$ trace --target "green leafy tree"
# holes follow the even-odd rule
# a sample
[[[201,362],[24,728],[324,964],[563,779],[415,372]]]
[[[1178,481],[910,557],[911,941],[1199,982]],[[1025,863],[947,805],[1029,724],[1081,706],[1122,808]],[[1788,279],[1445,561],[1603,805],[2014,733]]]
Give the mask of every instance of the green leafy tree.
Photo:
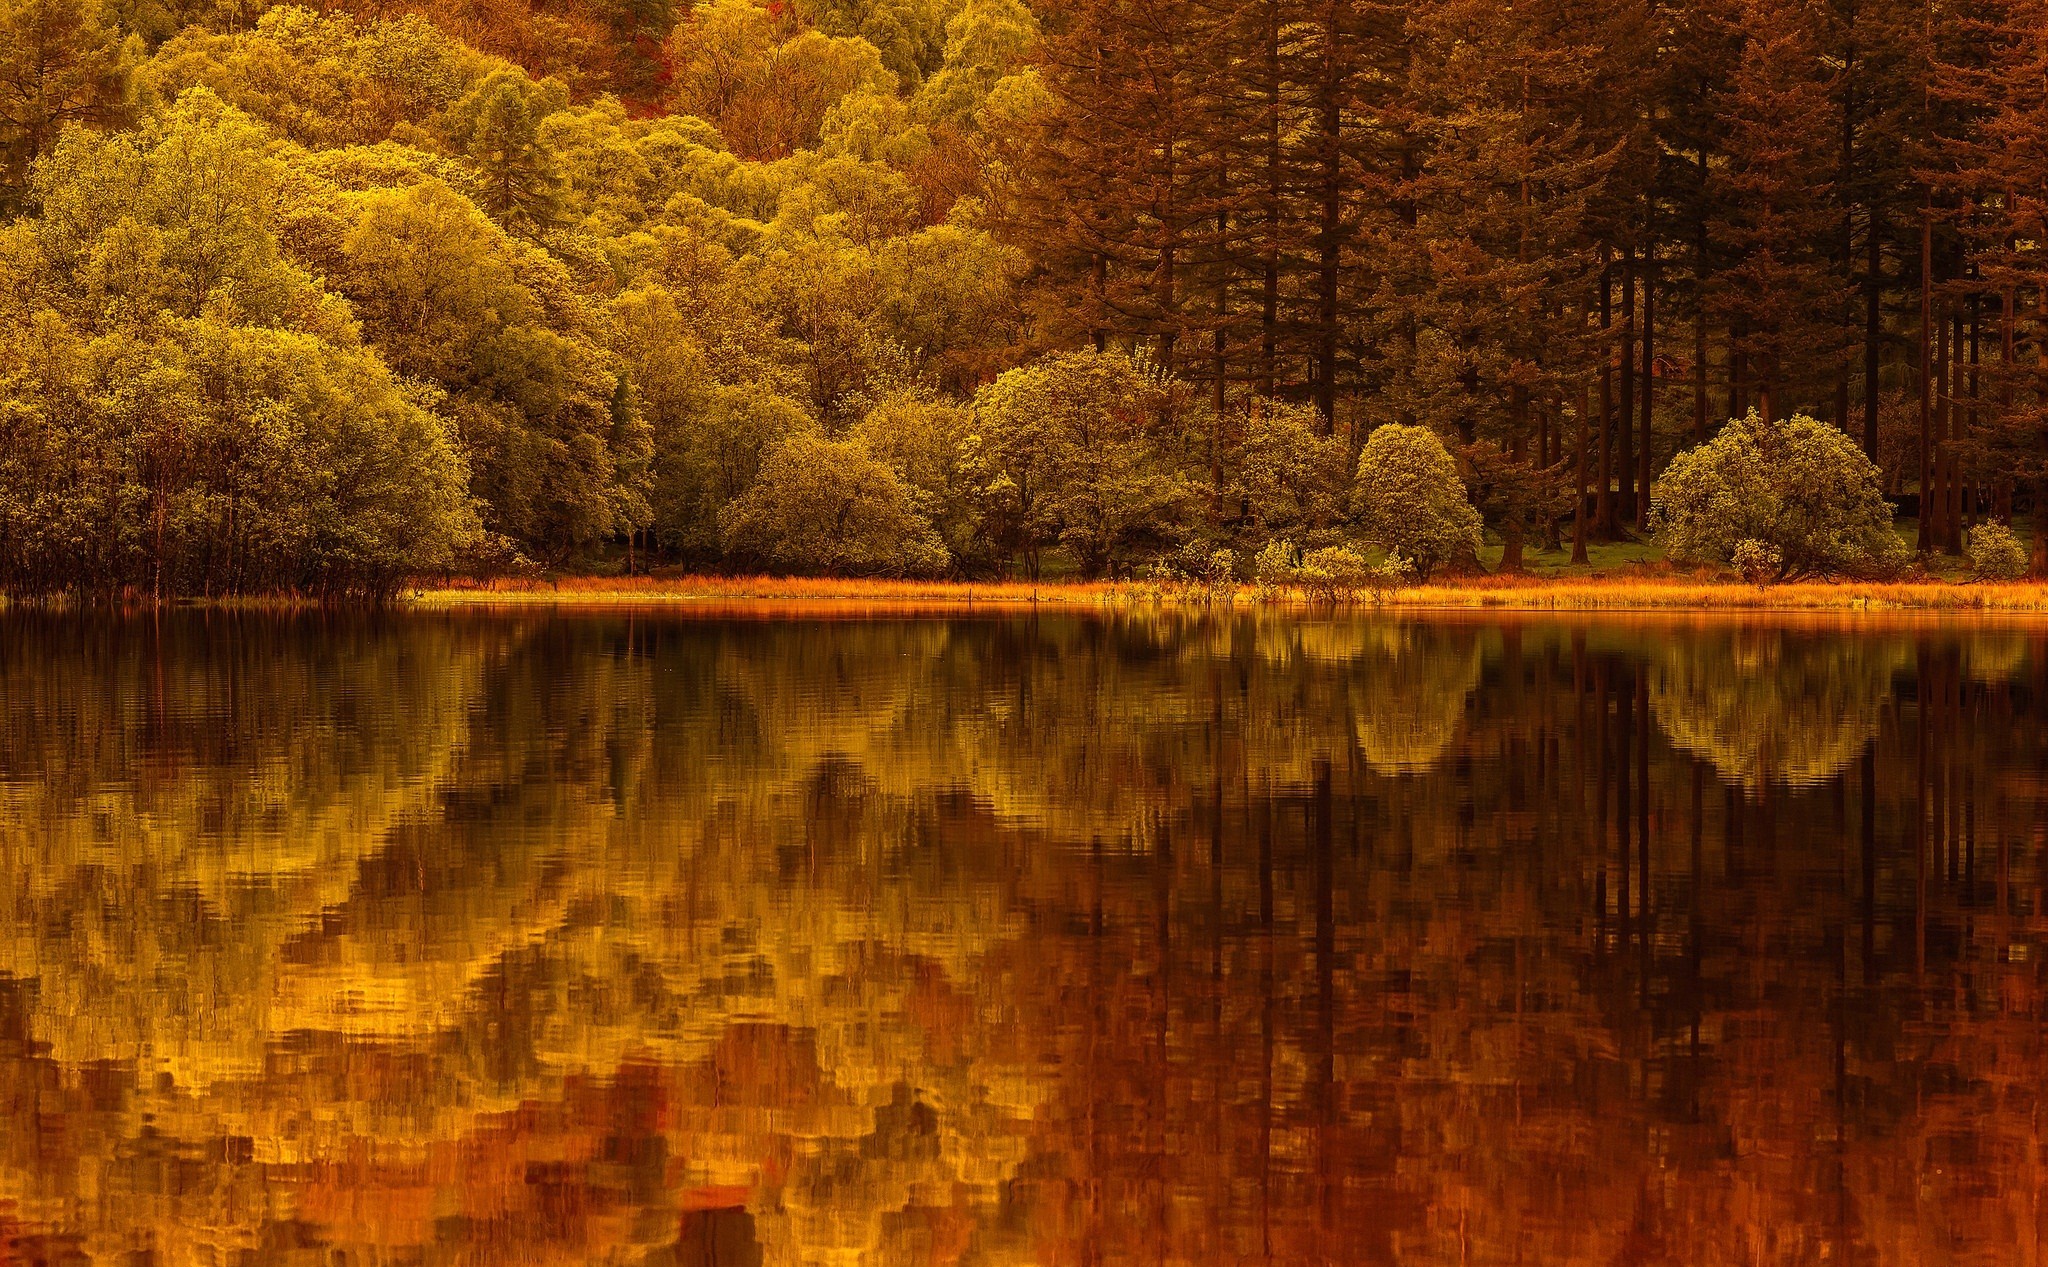
[[[909,491],[891,468],[854,443],[831,441],[815,433],[800,432],[784,439],[768,453],[752,486],[718,514],[725,548],[732,562],[786,572],[856,576],[933,575],[944,571],[949,561],[943,545],[929,523],[916,510]]]
[[[847,438],[890,467],[909,491],[917,511],[937,529],[958,571],[980,572],[989,565],[977,491],[966,458],[966,443],[974,428],[974,416],[969,408],[926,391],[907,389],[887,395],[847,432]]]
[[[1279,538],[1314,543],[1331,533],[1342,518],[1348,456],[1343,440],[1325,433],[1319,415],[1312,408],[1256,397],[1246,402],[1227,445],[1222,514],[1234,521],[1249,542]]]
[[[1030,574],[1038,576],[1043,550],[1056,544],[1069,550],[1085,575],[1095,578],[1133,560],[1162,554],[1178,534],[1189,500],[1189,485],[1167,458],[1162,443],[1167,426],[1161,416],[1172,394],[1168,382],[1130,358],[1114,353],[1062,353],[1004,374],[976,397],[977,432],[970,459],[984,463],[983,500],[999,548],[1023,557]]]
[[[621,392],[620,365],[599,342],[594,315],[575,295],[561,265],[530,245],[513,241],[472,203],[436,180],[406,188],[371,191],[348,200],[354,218],[334,257],[335,281],[349,297],[370,336],[398,370],[441,387],[472,456],[477,494],[485,504],[486,526],[518,543],[536,558],[561,561],[647,522],[644,482],[650,440],[628,394]]]
[[[1746,418],[1732,421],[1716,437],[1676,458],[1653,490],[1652,524],[1661,544],[1676,559],[1727,564],[1744,541],[1755,541],[1779,551],[1779,577],[1832,574],[1884,575],[1902,565],[1907,549],[1893,530],[1891,509],[1881,494],[1880,471],[1842,430],[1802,415],[1768,423],[1753,410]]]
[[[8,438],[0,465],[0,582],[17,594],[138,588],[160,596],[285,590],[321,594],[385,594],[406,575],[443,568],[476,534],[463,457],[449,427],[398,384],[373,353],[306,334],[202,318],[84,337],[47,311],[0,350],[12,370],[0,378],[0,431]]]
[[[1360,530],[1369,541],[1410,561],[1424,579],[1444,566],[1475,555],[1482,542],[1482,521],[1469,499],[1452,456],[1435,434],[1423,427],[1390,423],[1373,430],[1359,456],[1353,490],[1353,508]]]

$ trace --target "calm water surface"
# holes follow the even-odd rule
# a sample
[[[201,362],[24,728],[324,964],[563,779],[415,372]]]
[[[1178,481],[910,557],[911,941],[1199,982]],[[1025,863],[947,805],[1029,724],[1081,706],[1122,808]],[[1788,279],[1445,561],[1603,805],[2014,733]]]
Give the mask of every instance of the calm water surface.
[[[259,619],[193,615],[154,621],[6,618],[0,641],[0,1263],[337,1264],[2027,1264],[2044,1226],[2044,896],[2048,867],[2048,628],[1592,622],[1019,617],[856,621],[603,616]]]

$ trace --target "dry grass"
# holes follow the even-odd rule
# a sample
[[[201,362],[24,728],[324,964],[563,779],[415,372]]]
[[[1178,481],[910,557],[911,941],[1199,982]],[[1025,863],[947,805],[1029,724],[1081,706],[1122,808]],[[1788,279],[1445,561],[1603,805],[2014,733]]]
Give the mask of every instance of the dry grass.
[[[1175,591],[1140,582],[993,583],[707,576],[676,578],[594,578],[467,584],[419,591],[410,598],[412,605],[431,608],[561,606],[694,606],[754,609],[912,611],[1043,606],[1116,609],[1212,604],[1217,597],[1198,590]],[[1401,590],[1374,604],[1362,598],[1357,605],[1405,609],[1552,611],[1907,612],[2048,614],[2048,583],[1967,584],[1935,580],[1894,583],[1822,582],[1757,587],[1741,583],[1663,576],[1562,579],[1490,577],[1434,583]],[[1258,601],[1247,586],[1231,598],[1240,605]],[[1280,595],[1279,605],[1308,607],[1297,595]]]

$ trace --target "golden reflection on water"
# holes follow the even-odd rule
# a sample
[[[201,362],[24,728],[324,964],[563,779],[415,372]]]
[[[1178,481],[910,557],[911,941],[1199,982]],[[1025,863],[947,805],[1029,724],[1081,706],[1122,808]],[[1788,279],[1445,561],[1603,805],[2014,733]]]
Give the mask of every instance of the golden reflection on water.
[[[45,619],[12,615],[0,634],[0,1262],[210,1264],[2033,1263],[2042,1224],[2041,900],[2048,830],[2048,637],[2021,627],[1847,632],[1748,624],[1040,617],[850,621],[587,617]]]

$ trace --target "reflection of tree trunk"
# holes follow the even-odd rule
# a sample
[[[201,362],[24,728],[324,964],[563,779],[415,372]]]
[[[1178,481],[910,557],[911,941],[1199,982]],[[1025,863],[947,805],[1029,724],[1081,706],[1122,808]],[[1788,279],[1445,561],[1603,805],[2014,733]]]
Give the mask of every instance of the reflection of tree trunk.
[[[1724,791],[1724,846],[1726,857],[1725,868],[1728,879],[1733,883],[1740,883],[1746,871],[1744,833],[1744,806],[1737,788],[1731,784]]]
[[[1325,1254],[1329,1231],[1334,1225],[1332,1202],[1334,1192],[1331,1136],[1335,1121],[1334,1034],[1334,917],[1331,773],[1328,760],[1319,757],[1314,766],[1313,835],[1316,872],[1316,922],[1315,943],[1319,1037],[1315,1070],[1316,1172],[1315,1246],[1319,1256]]]
[[[1638,804],[1637,841],[1640,888],[1637,904],[1639,914],[1642,967],[1639,983],[1642,1004],[1647,1008],[1654,945],[1651,918],[1652,877],[1650,859],[1650,820],[1651,814],[1650,751],[1651,729],[1648,675],[1646,667],[1638,666],[1635,675]]]
[[[1102,954],[1104,933],[1103,890],[1103,848],[1099,836],[1091,842],[1091,907],[1088,969],[1088,1010],[1085,1065],[1088,1071],[1087,1114],[1084,1126],[1085,1152],[1087,1158],[1083,1223],[1083,1260],[1092,1265],[1100,1262],[1104,1230],[1102,1191],[1104,1183],[1097,1106],[1107,1092],[1101,1064],[1104,1017],[1103,1006]]]
[[[1875,943],[1876,827],[1876,755],[1874,742],[1865,748],[1861,761],[1860,795],[1860,833],[1862,880],[1861,892],[1862,914],[1862,975],[1865,986],[1872,984]]]
[[[1272,1173],[1274,1062],[1277,1015],[1274,934],[1274,892],[1272,859],[1273,809],[1270,793],[1262,789],[1258,848],[1259,916],[1261,935],[1260,969],[1261,985],[1261,1069],[1259,1083],[1259,1207],[1262,1260],[1271,1258],[1271,1185]]]
[[[1163,823],[1159,825],[1155,864],[1156,940],[1158,996],[1154,1038],[1157,1065],[1149,1082],[1152,1092],[1152,1127],[1158,1132],[1150,1147],[1155,1191],[1155,1248],[1161,1262],[1165,1261],[1170,1210],[1172,1159],[1169,1155],[1170,1125],[1168,1118],[1175,1102],[1170,1085],[1172,1076],[1171,1049],[1172,936],[1171,913],[1175,861],[1170,829]]]
[[[1224,1156],[1224,1127],[1226,1044],[1224,1032],[1225,958],[1225,929],[1223,880],[1224,820],[1222,758],[1220,740],[1223,733],[1220,723],[1221,703],[1220,689],[1212,675],[1216,713],[1211,733],[1218,740],[1212,791],[1209,869],[1210,883],[1211,958],[1210,966],[1211,1056],[1211,1156]]]
[[[1687,934],[1686,987],[1687,1009],[1689,1016],[1689,1055],[1696,1062],[1700,1053],[1702,1011],[1701,988],[1704,878],[1702,863],[1704,828],[1704,802],[1705,768],[1696,760],[1692,765],[1690,813],[1690,897]],[[1697,1120],[1696,1091],[1689,1118]],[[1690,1085],[1697,1087],[1696,1078]]]
[[[1616,822],[1619,857],[1619,887],[1617,897],[1618,936],[1621,947],[1628,947],[1634,934],[1632,907],[1634,882],[1630,836],[1632,819],[1630,760],[1633,749],[1633,674],[1626,675],[1616,692],[1616,742],[1613,758],[1616,763],[1617,785]]]
[[[1928,811],[1930,716],[1932,695],[1931,656],[1923,643],[1917,650],[1918,666],[1916,689],[1917,698],[1915,774],[1915,796],[1913,810],[1913,826],[1910,837],[1915,853],[1916,885],[1915,916],[1915,966],[1916,980],[1923,976],[1925,967],[1927,863],[1926,818]]]
[[[1604,953],[1607,939],[1608,889],[1608,814],[1611,767],[1610,755],[1608,670],[1605,660],[1594,660],[1594,690],[1597,713],[1595,743],[1597,770],[1594,824],[1594,855],[1598,861],[1595,885],[1596,909],[1596,953]]]

